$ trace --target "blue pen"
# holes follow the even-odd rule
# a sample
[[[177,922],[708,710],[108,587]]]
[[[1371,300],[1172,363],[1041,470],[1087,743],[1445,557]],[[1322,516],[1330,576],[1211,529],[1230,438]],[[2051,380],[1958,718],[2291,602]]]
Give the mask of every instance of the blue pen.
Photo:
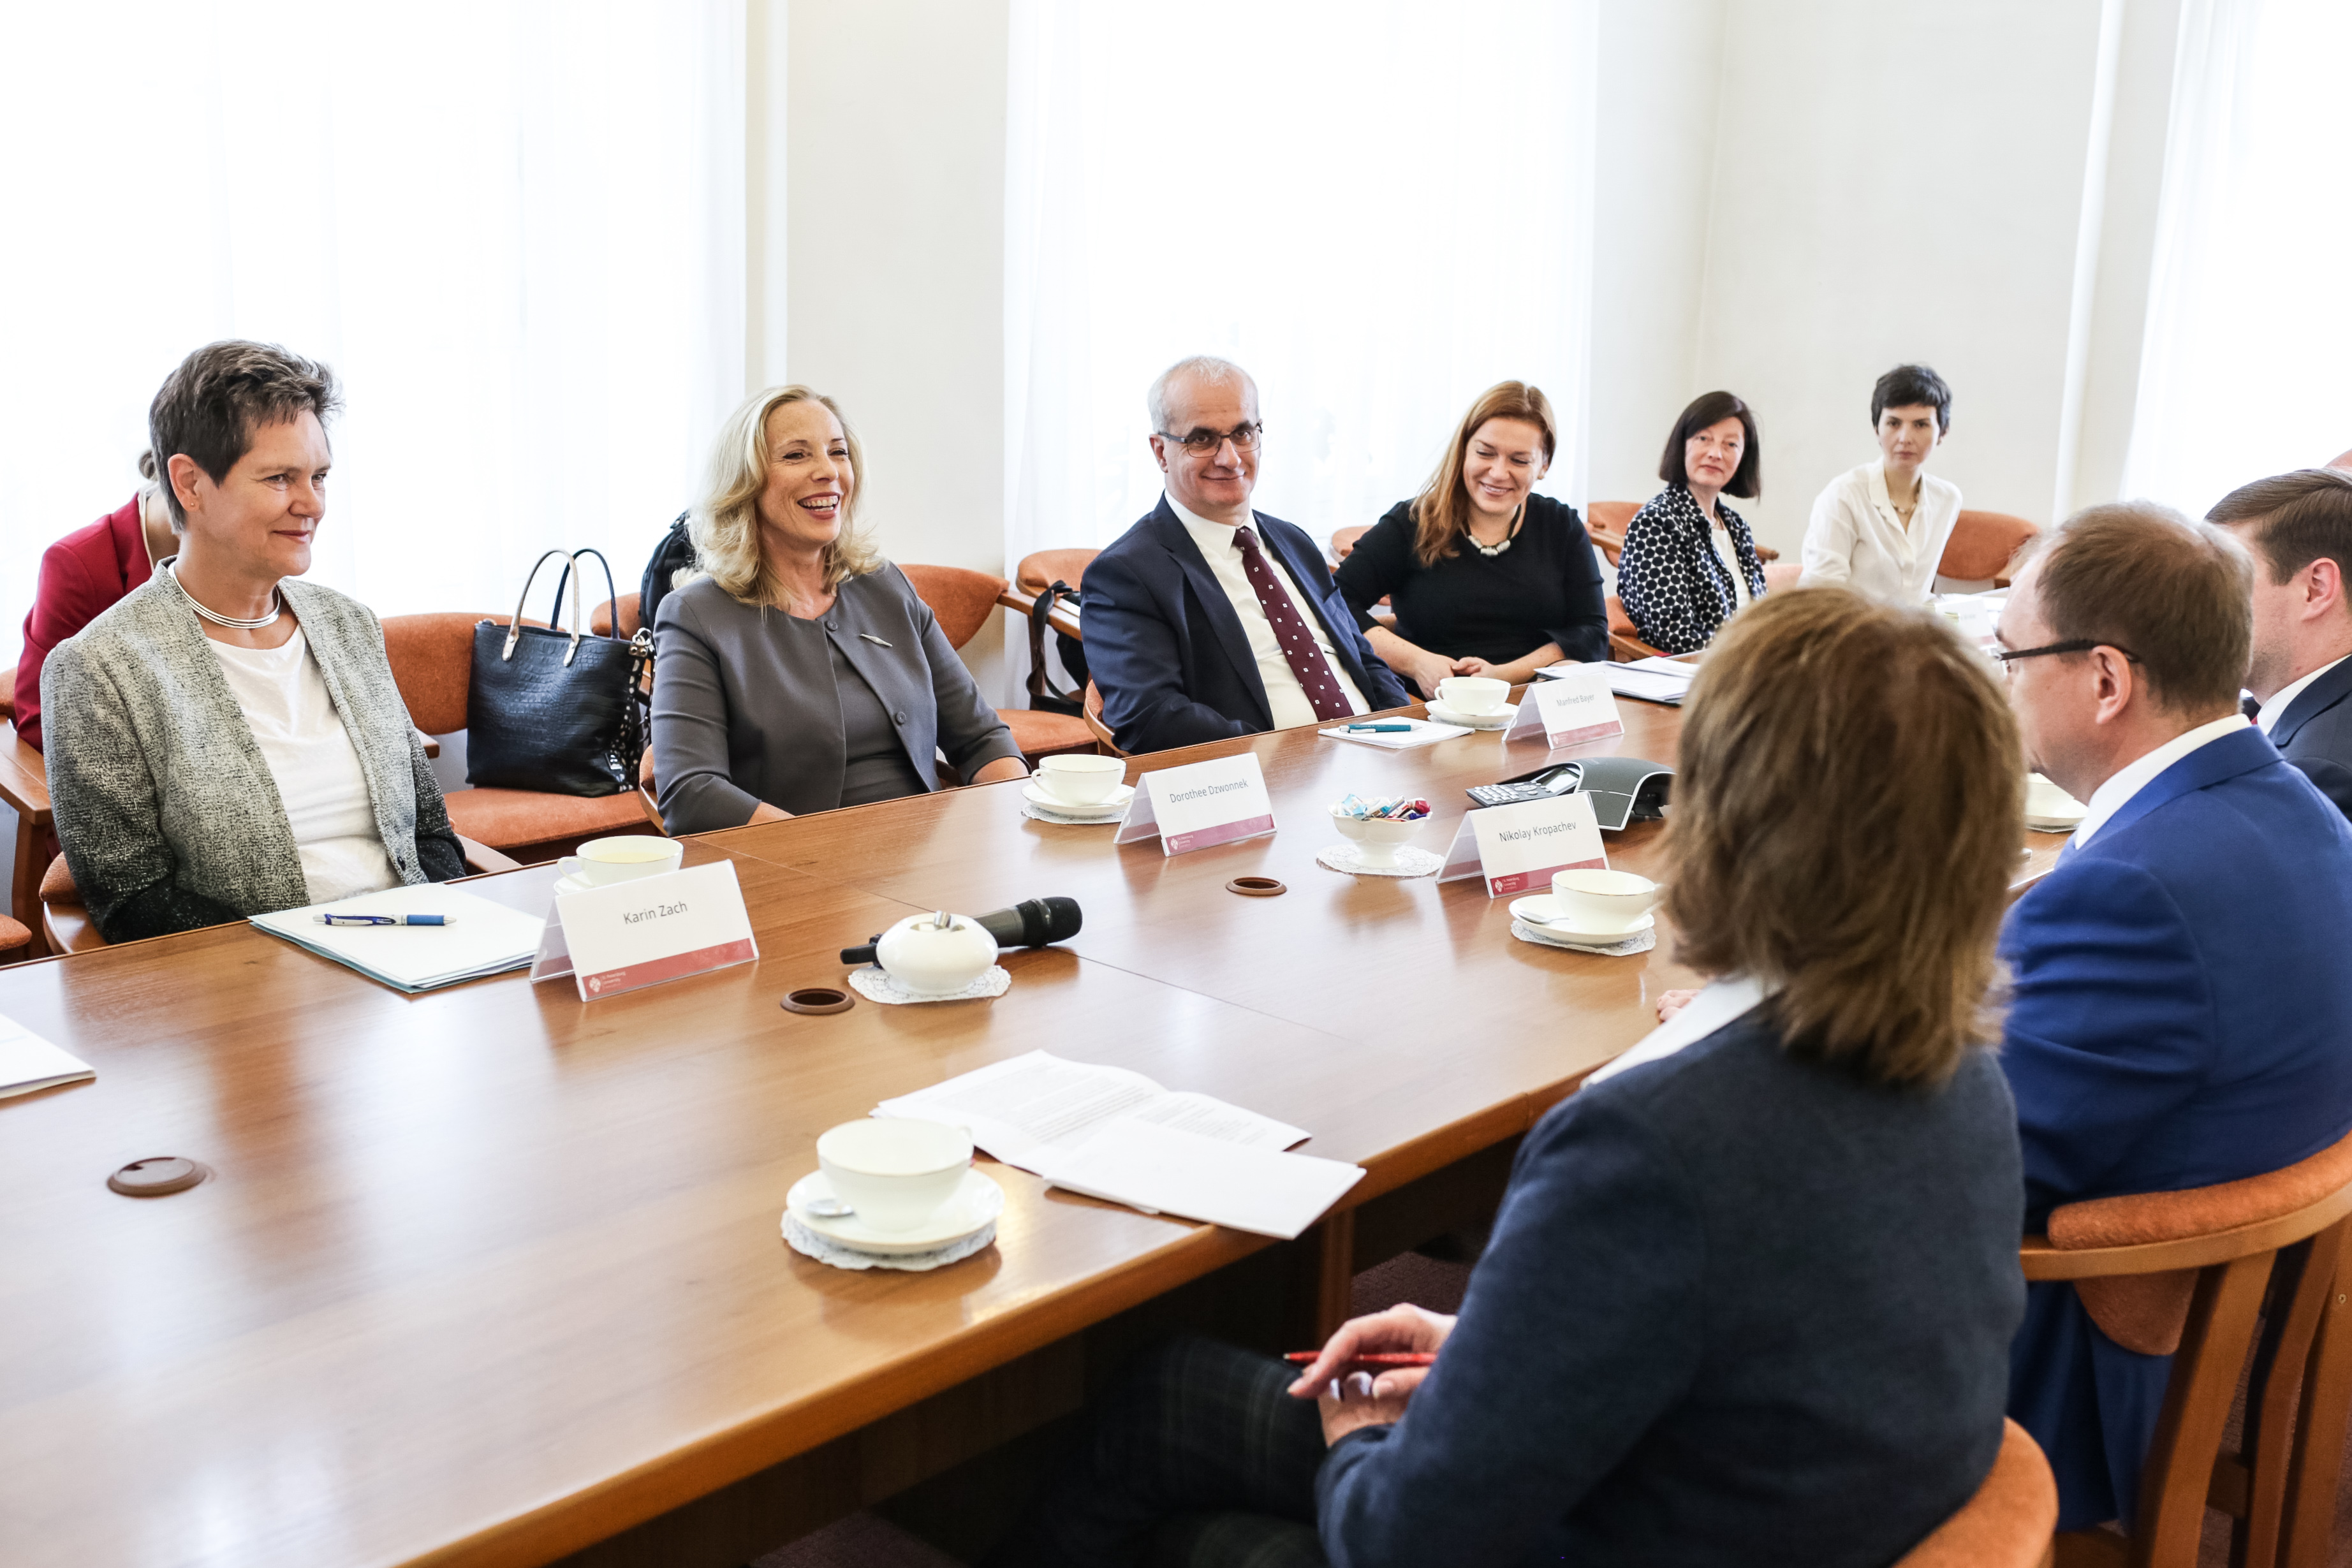
[[[443,926],[453,923],[449,917],[440,915],[386,915],[342,914],[321,914],[314,917],[319,924],[338,927],[406,926]]]
[[[1347,727],[1349,732],[1397,733],[1410,732],[1412,727],[1408,723],[1383,723],[1380,724],[1351,724]]]

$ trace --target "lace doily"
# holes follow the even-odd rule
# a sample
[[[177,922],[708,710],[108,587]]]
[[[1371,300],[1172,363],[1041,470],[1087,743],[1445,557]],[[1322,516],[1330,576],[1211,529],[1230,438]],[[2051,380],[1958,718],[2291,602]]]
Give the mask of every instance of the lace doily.
[[[993,1244],[998,1222],[992,1218],[973,1233],[934,1251],[903,1254],[876,1254],[857,1250],[821,1236],[802,1224],[787,1209],[782,1220],[782,1237],[793,1250],[822,1263],[846,1270],[885,1269],[909,1271],[926,1271],[961,1260]]]
[[[1124,821],[1124,810],[1107,816],[1088,816],[1066,815],[1038,807],[1033,802],[1024,800],[1021,804],[1022,814],[1028,819],[1056,825],[1101,826],[1118,826]]]
[[[1318,852],[1318,862],[1328,869],[1353,875],[1401,878],[1413,878],[1433,874],[1444,866],[1443,857],[1411,845],[1397,846],[1393,852],[1397,863],[1387,868],[1362,864],[1359,847],[1349,842],[1327,847]]]
[[[848,984],[866,998],[885,1005],[914,1004],[992,998],[1003,995],[1010,987],[1011,976],[1003,967],[992,965],[962,990],[945,995],[919,995],[906,988],[903,983],[878,967],[866,967],[849,972]]]
[[[1628,956],[1651,950],[1657,945],[1654,926],[1637,933],[1632,936],[1606,944],[1588,944],[1580,942],[1567,942],[1538,936],[1526,923],[1515,918],[1511,923],[1511,936],[1528,944],[1564,950],[1613,956]]]

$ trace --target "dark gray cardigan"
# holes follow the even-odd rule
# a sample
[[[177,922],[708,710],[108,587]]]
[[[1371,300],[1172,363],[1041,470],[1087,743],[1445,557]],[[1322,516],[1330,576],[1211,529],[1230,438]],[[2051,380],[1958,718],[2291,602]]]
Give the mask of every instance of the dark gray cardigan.
[[[783,611],[741,603],[706,576],[666,594],[657,612],[652,739],[665,827],[675,834],[742,826],[761,801],[799,815],[840,806],[846,758],[841,709],[829,659],[803,667],[804,640],[784,641]],[[992,761],[1022,754],[904,574],[887,563],[877,571],[844,581],[824,620],[829,640],[882,701],[918,778],[933,788],[939,751],[964,779]]]
[[[47,768],[57,832],[79,893],[100,933],[111,943],[219,924],[310,903],[296,843],[272,774],[188,601],[169,571],[161,570],[52,652],[41,673]],[[463,852],[388,664],[379,622],[366,607],[331,590],[289,578],[280,583],[359,758],[386,853],[405,883],[464,875]]]

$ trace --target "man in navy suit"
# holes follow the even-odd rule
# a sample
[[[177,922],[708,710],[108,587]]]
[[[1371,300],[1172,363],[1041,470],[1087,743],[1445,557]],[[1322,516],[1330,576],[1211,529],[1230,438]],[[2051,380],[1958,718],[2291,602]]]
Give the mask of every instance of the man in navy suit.
[[[2084,1199],[2203,1186],[2276,1170],[2326,1149],[2352,1129],[2352,973],[2339,949],[2352,921],[2352,826],[2237,708],[2250,643],[2252,561],[2229,534],[2148,504],[2091,507],[2043,539],[2015,581],[1997,631],[2029,763],[2088,807],[2057,866],[2011,909],[2000,946],[2015,984],[2001,1051],[2020,1114],[2029,1229],[2039,1229],[2053,1207]],[[2010,1411],[2046,1450],[2059,1479],[2062,1530],[2135,1518],[2140,1467],[2163,1399],[2171,1358],[2125,1350],[2095,1326],[2071,1284],[2033,1284],[2012,1355]]]
[[[1244,371],[1225,361],[1199,356],[1169,368],[1150,389],[1150,447],[1166,478],[1160,504],[1087,565],[1080,610],[1090,674],[1102,693],[1104,718],[1120,748],[1130,753],[1166,749],[1403,706],[1412,699],[1360,632],[1313,540],[1301,528],[1250,509],[1262,436],[1255,387]]]
[[[2334,467],[2296,471],[2242,486],[2211,508],[2207,520],[2229,528],[2256,558],[2252,653],[2245,685],[2260,706],[2252,716],[2286,759],[2300,768],[2348,816],[2352,816],[2352,596],[2347,596],[2346,568],[2352,563],[2352,474]]]

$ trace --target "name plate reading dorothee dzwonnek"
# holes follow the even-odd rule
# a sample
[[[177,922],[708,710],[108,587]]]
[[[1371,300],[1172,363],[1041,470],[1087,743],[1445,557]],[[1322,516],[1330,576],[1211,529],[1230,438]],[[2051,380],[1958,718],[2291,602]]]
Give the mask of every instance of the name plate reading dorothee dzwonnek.
[[[557,894],[530,976],[534,982],[572,974],[583,1001],[754,960],[759,956],[734,865],[725,862]]]
[[[1253,750],[1234,756],[1145,773],[1115,841],[1120,844],[1158,835],[1167,856],[1274,832],[1276,824],[1259,759]]]
[[[1473,810],[1465,813],[1439,874],[1440,883],[1483,875],[1490,898],[1549,891],[1553,873],[1567,869],[1607,868],[1606,852],[1590,797],[1578,792],[1559,798]]]

